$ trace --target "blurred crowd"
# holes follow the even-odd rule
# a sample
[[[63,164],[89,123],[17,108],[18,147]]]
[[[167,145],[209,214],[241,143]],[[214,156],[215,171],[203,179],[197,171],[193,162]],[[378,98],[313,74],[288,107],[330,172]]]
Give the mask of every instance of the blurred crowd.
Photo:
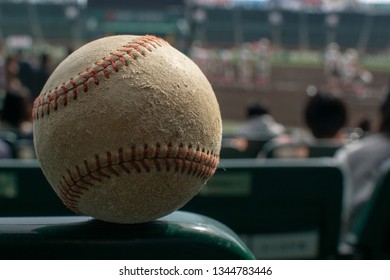
[[[40,92],[51,73],[53,68],[51,59],[49,55],[44,53],[37,57],[31,57],[27,58],[21,51],[6,55],[0,47],[0,157],[4,158],[21,157],[25,157],[29,158],[34,157],[32,137],[32,116],[31,112],[33,102]]]

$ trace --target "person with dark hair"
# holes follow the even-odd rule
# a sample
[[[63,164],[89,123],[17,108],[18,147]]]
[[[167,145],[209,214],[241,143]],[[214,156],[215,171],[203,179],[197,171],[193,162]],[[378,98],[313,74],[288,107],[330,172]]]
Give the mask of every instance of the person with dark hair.
[[[22,131],[22,128],[25,122],[28,122],[30,119],[29,96],[23,93],[24,92],[7,91],[3,103],[3,108],[0,114],[1,118],[1,129],[5,130],[18,132]]]
[[[277,122],[275,120],[270,114],[267,108],[257,102],[248,104],[246,114],[247,118],[247,122],[237,129],[237,134],[240,136],[245,137],[249,139],[265,139],[274,137],[281,134],[285,132],[285,127]]]
[[[357,218],[361,213],[363,206],[368,202],[375,187],[379,173],[380,167],[385,161],[390,159],[390,92],[386,92],[386,97],[380,108],[380,122],[379,131],[364,137],[360,140],[346,145],[336,153],[335,157],[342,166],[346,179],[344,194],[344,209],[342,218],[343,238],[346,238],[348,233],[353,227]]]
[[[265,145],[262,152],[263,156],[267,157],[282,158],[298,158],[321,157],[332,157],[337,149],[346,143],[347,140],[344,134],[344,128],[347,121],[347,109],[341,99],[329,93],[319,92],[315,86],[309,86],[307,90],[308,98],[303,110],[304,121],[308,129],[301,128],[291,129],[286,133],[280,135],[274,138]]]
[[[22,50],[19,50],[16,57],[14,58],[17,60],[18,66],[18,78],[23,85],[27,88],[30,93],[33,91],[34,85],[34,71],[32,63],[26,59],[25,58]]]
[[[1,43],[0,44],[0,95],[2,90],[3,91],[6,86],[6,82],[5,59],[3,51],[3,47]]]
[[[306,104],[304,111],[304,116],[305,122],[312,134],[317,139],[326,139],[343,140],[344,136],[342,133],[342,128],[346,125],[347,119],[347,110],[345,105],[342,100],[335,96],[334,95],[322,92],[318,92],[311,96]]]
[[[16,59],[12,57],[8,57],[6,65],[6,84],[5,93],[2,102],[0,112],[0,129],[14,132],[23,137],[31,138],[32,133],[31,110],[32,105],[29,91],[21,82],[18,77],[19,71],[19,66]]]
[[[36,98],[40,93],[42,89],[52,72],[51,63],[51,57],[46,53],[42,53],[40,57],[40,62],[39,66],[34,73],[35,77],[33,85],[32,95],[32,99],[35,100]]]

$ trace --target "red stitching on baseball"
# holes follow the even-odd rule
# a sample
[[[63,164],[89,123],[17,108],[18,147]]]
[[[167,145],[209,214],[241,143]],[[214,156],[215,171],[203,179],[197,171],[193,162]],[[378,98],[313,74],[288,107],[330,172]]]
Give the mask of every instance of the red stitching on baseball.
[[[75,166],[78,177],[80,181],[84,184],[92,186],[93,184],[85,180],[86,179],[82,176],[80,167],[77,165]]]
[[[48,105],[47,106],[47,113],[49,116],[50,112],[50,107],[51,97],[49,94],[47,97],[49,101]]]
[[[57,110],[58,108],[58,100],[60,96],[58,92],[59,91],[55,89],[54,92],[55,97],[54,100],[55,104],[54,102],[54,109]]]
[[[78,95],[77,89],[77,85],[73,78],[70,79],[70,84],[71,84],[73,88],[72,93],[73,91],[73,100],[76,100]]]
[[[124,58],[123,55],[117,52],[111,53],[112,56],[114,56],[118,57],[118,59],[123,65],[128,66],[127,62]]]
[[[130,173],[130,169],[127,168],[124,164],[125,160],[124,159],[124,155],[123,148],[120,148],[118,151],[118,155],[119,165],[122,169],[124,171],[129,174]]]
[[[96,171],[100,176],[105,177],[110,179],[111,177],[107,174],[102,171],[103,168],[102,167],[100,161],[99,155],[97,154],[95,154],[95,160],[97,168]]]
[[[94,176],[91,170],[87,161],[85,159],[84,161],[84,165],[87,171],[88,177],[93,180],[96,180],[100,182],[102,180],[99,178]]]
[[[125,46],[125,48],[129,48],[130,50],[128,51],[134,50],[136,51],[143,56],[145,56],[145,54],[143,50],[139,48],[140,44],[138,44],[135,42],[133,43],[132,43],[128,45]],[[149,48],[148,50],[150,51]],[[136,60],[136,57],[135,58]]]
[[[134,171],[138,173],[151,171],[150,164],[156,168],[157,172],[163,171],[162,163],[166,165],[166,172],[170,171],[171,161],[175,166],[175,172],[197,177],[205,180],[214,174],[219,161],[219,156],[208,150],[202,149],[201,153],[198,146],[195,150],[190,144],[187,148],[185,153],[183,153],[184,145],[180,143],[175,156],[173,146],[170,142],[167,146],[167,150],[165,155],[162,154],[161,148],[161,144],[157,143],[153,148],[145,144],[141,153],[137,152],[137,147],[133,144],[129,150],[129,155],[127,159],[123,148],[119,148],[117,152],[117,162],[114,162],[112,153],[107,151],[103,166],[100,155],[94,155],[94,163],[96,167],[93,171],[86,160],[83,161],[85,170],[84,174],[79,165],[75,165],[73,174],[68,168],[66,174],[59,183],[59,193],[65,205],[73,211],[78,212],[77,203],[84,191],[88,191],[93,185],[94,181],[102,182],[105,179],[110,179],[112,174],[119,177],[123,172],[130,174]],[[118,165],[120,169],[114,169]],[[89,178],[90,182],[85,179]]]
[[[160,154],[160,143],[157,143],[156,146],[155,151],[154,158],[153,160],[155,165],[158,172],[162,170],[160,162],[158,159]]]
[[[107,152],[107,167],[110,172],[117,176],[121,176],[120,175],[113,167],[114,163],[113,165],[111,154],[110,152]]]
[[[63,90],[65,95],[69,94],[68,93],[68,90],[65,84],[66,83],[62,83],[61,88]]]
[[[82,86],[84,93],[88,92],[88,82],[92,77],[95,84],[99,85],[100,80],[98,74],[102,72],[104,77],[107,79],[110,77],[110,73],[119,71],[117,63],[120,62],[124,66],[128,66],[128,59],[136,60],[139,55],[144,56],[146,55],[146,51],[152,52],[153,48],[155,49],[159,46],[167,45],[168,43],[162,39],[151,35],[146,35],[126,45],[111,53],[110,56],[102,58],[102,60],[94,63],[92,67],[74,77],[58,86],[37,97],[33,106],[33,119],[36,120],[45,116],[45,114],[50,114],[50,108],[53,103],[54,111],[57,111],[60,106],[58,102],[59,97],[63,97],[63,106],[67,106],[68,102],[67,98],[69,93],[73,92],[73,100],[78,99],[78,88]],[[47,107],[45,113],[45,105]]]
[[[63,98],[63,106],[67,106],[68,101],[67,94],[64,94],[60,96],[64,97]],[[50,104],[49,105],[50,107]],[[43,118],[43,115],[42,116]]]

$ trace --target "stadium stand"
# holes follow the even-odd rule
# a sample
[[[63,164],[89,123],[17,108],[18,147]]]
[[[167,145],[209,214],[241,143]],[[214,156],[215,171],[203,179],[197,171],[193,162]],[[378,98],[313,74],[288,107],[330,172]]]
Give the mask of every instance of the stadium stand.
[[[246,41],[257,41],[261,38],[265,37],[266,38],[271,38],[271,28],[270,30],[267,14],[263,13],[259,13],[258,10],[245,10],[245,14],[241,17],[243,22],[241,23],[243,31],[243,36]]]
[[[335,257],[338,238],[341,206],[342,186],[342,175],[338,167],[328,160],[285,161],[268,160],[226,160],[222,161],[215,175],[195,198],[181,209],[213,218],[225,224],[241,237],[258,258],[323,259]],[[42,216],[50,217],[59,216],[74,216],[57,197],[46,180],[36,160],[2,160],[0,164],[0,217],[16,218],[26,216],[32,218]]]
[[[0,259],[10,259],[23,260],[27,259],[62,260],[86,259],[93,260],[101,259],[106,260],[132,259],[143,260],[149,259],[153,260],[204,259],[210,260],[215,259],[244,259],[248,260],[255,259],[253,255],[236,234],[220,223],[205,216],[186,212],[178,211],[150,223],[130,225],[106,223],[87,217],[80,216],[66,217],[28,217],[0,218]]]
[[[389,42],[389,38],[387,36],[383,36],[387,26],[390,24],[390,18],[388,15],[384,14],[380,14],[373,17],[373,22],[372,29],[370,33],[370,39],[369,44],[370,48],[374,49],[381,49],[385,46],[388,46]]]
[[[203,40],[212,45],[230,45],[236,43],[255,41],[263,37],[274,39],[273,36],[280,36],[280,46],[294,49],[302,47],[312,49],[322,49],[329,41],[328,33],[329,29],[326,24],[327,13],[319,11],[309,13],[279,9],[257,8],[249,9],[238,7],[232,8],[210,7],[200,7],[207,13],[203,23],[197,23],[189,14],[196,10],[197,6],[185,7],[184,1],[174,0],[162,3],[153,0],[154,4],[132,3],[121,1],[116,4],[117,9],[113,9],[111,5],[99,0],[89,0],[87,6],[78,8],[78,15],[73,20],[66,15],[66,5],[59,3],[55,4],[51,3],[28,4],[17,1],[13,2],[5,1],[0,3],[0,29],[4,38],[13,35],[27,35],[51,42],[55,42],[78,39],[91,39],[108,33],[138,33],[153,32],[162,36],[167,35],[174,35],[180,37],[180,28],[176,27],[179,19],[187,19],[190,30],[187,40],[201,39],[195,37],[202,33]],[[389,16],[385,12],[369,13],[362,11],[343,11],[337,13],[338,23],[332,28],[335,38],[342,48],[356,48],[361,45],[362,36],[370,36],[365,47],[370,50],[387,49],[390,36],[386,30],[389,20]],[[144,18],[125,14],[134,13],[149,13],[158,12],[163,19],[162,22],[152,18],[148,20]],[[279,13],[281,17],[280,25],[272,24],[270,19],[275,12]],[[91,20],[96,22],[96,30],[88,30]],[[73,24],[77,22],[77,31]]]
[[[66,5],[47,5],[41,4],[39,5],[35,5],[36,13],[40,15],[45,15],[44,17],[40,16],[38,24],[40,24],[43,28],[41,28],[43,38],[47,38],[50,40],[63,40],[65,39],[72,40],[75,32],[71,20],[66,17],[66,11],[65,13]],[[80,24],[77,28],[82,30],[84,26]],[[44,28],[50,26],[51,28]]]
[[[343,174],[337,165],[330,159],[295,161],[290,161],[251,159],[222,160],[216,173],[198,195],[197,195],[181,209],[196,213],[203,214],[218,220],[230,227],[243,238],[258,259],[324,259],[336,257],[340,224],[340,220],[343,180]]]
[[[364,20],[364,14],[356,13],[342,13],[339,18],[340,18],[340,22],[337,28],[336,40],[341,46],[345,47],[356,48],[358,45],[361,32],[363,28]]]
[[[41,171],[39,164],[36,160],[1,160],[0,165],[0,259],[173,259],[254,259],[253,255],[235,233],[217,221],[201,215],[178,211],[168,216],[153,222],[141,225],[123,225],[100,222],[88,217],[77,216],[63,205],[52,189]]]
[[[17,35],[30,36],[38,40],[45,40],[50,42],[72,40],[73,38],[72,29],[72,25],[66,17],[65,11],[66,7],[65,5],[43,4],[9,3],[0,3],[1,18],[0,19],[0,27],[4,38]],[[83,24],[80,24],[79,28],[82,29]]]
[[[220,9],[216,8],[216,9],[207,10],[207,20],[204,22],[202,27],[205,33],[206,40],[210,42],[210,43],[217,42],[221,44],[234,42],[234,34],[233,15],[231,10],[224,9]]]
[[[300,20],[299,15],[300,14],[288,11],[285,11],[282,15],[283,19],[283,23],[284,23],[281,28],[281,44],[287,46],[294,46],[298,47],[300,44],[300,31],[299,24]]]
[[[304,25],[306,26],[307,30],[307,38],[304,40],[307,40],[307,46],[309,46],[320,49],[324,46],[328,44],[327,37],[327,28],[323,28],[325,27],[325,14],[320,15],[308,13],[304,14],[300,16],[303,17],[305,21]]]
[[[331,28],[335,35],[334,40],[339,43],[342,48],[357,48],[361,43],[361,36],[366,35],[361,33],[366,32],[370,38],[367,43],[366,48],[372,50],[378,50],[386,48],[390,37],[385,34],[383,29],[389,20],[387,15],[361,12],[353,12],[345,11],[337,13],[338,23],[333,27],[327,27],[326,22],[327,13],[318,11],[313,13],[308,13],[297,11],[281,10],[277,10],[281,17],[281,22],[280,26],[273,25],[270,21],[271,14],[276,10],[268,9],[246,9],[237,7],[234,9],[212,8],[204,8],[207,16],[203,26],[206,36],[205,40],[211,44],[223,44],[236,42],[237,32],[241,34],[241,38],[243,42],[250,41],[255,41],[263,37],[267,37],[273,39],[274,34],[280,32],[280,43],[283,47],[296,48],[302,47],[312,49],[323,49],[330,41],[328,30],[329,32]],[[370,23],[371,18],[373,22],[371,27]]]
[[[2,36],[5,38],[10,35],[32,35],[30,23],[27,19],[28,19],[28,6],[24,4],[0,3],[0,13],[1,11],[0,25],[2,32]]]

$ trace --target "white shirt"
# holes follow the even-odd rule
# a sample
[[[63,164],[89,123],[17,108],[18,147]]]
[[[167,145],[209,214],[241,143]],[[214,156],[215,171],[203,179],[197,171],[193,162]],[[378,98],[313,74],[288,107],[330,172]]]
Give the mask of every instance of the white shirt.
[[[365,137],[358,142],[352,143],[347,145],[336,153],[335,158],[341,163],[345,176],[343,209],[342,222],[342,235],[346,234],[351,230],[360,211],[362,206],[364,206],[370,198],[375,188],[379,173],[380,167],[386,160],[390,158],[390,137],[381,133],[377,133]]]

